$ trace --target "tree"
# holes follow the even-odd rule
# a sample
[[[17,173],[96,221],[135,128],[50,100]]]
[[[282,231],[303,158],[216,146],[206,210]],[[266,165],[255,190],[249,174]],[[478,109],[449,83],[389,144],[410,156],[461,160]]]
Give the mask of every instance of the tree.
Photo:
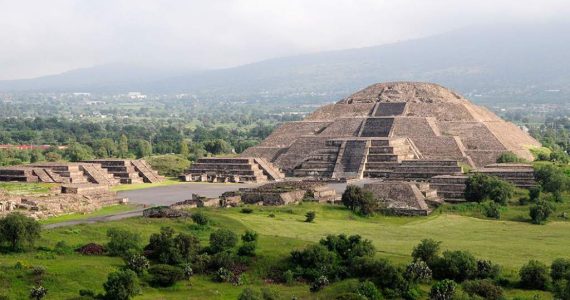
[[[169,265],[162,264],[158,264],[153,266],[149,269],[149,273],[152,277],[151,281],[154,285],[164,287],[168,287],[174,285],[178,281],[184,278],[184,273],[181,268]]]
[[[550,202],[544,200],[540,200],[534,205],[530,206],[529,210],[529,214],[532,220],[533,225],[534,224],[544,224],[544,223],[553,212],[554,212],[555,208]]]
[[[359,284],[356,290],[357,294],[365,297],[366,299],[371,300],[378,300],[383,299],[383,298],[381,294],[376,287],[373,282],[367,280],[360,283]]]
[[[92,150],[89,146],[80,144],[75,142],[68,145],[64,152],[64,156],[70,161],[75,162],[89,160],[93,159],[93,154]]]
[[[428,265],[424,261],[420,260],[416,260],[408,265],[407,266],[404,275],[407,280],[414,283],[421,282],[428,282],[432,277],[432,272]]]
[[[472,297],[475,296],[481,297],[483,299],[493,300],[497,300],[504,299],[502,289],[498,286],[490,279],[479,280],[467,281],[463,283],[463,290]]]
[[[156,233],[151,235],[149,244],[144,248],[149,258],[157,260],[162,263],[167,264],[175,264],[188,263],[190,257],[195,255],[200,249],[200,240],[194,235],[181,233],[175,236],[175,231],[169,227],[162,227],[160,233]]]
[[[7,244],[11,251],[21,251],[25,250],[26,246],[33,246],[36,240],[40,238],[41,226],[37,221],[20,213],[11,213],[0,220],[0,244]]]
[[[412,252],[412,257],[416,260],[420,260],[425,262],[430,266],[435,260],[439,254],[441,242],[440,241],[436,241],[432,239],[424,239],[416,246],[415,246]]]
[[[558,258],[553,261],[551,265],[551,276],[552,280],[556,281],[564,279],[570,279],[570,259]]]
[[[128,270],[122,270],[115,272],[109,274],[107,280],[103,285],[105,292],[105,299],[124,300],[130,299],[139,293],[140,289],[138,279],[136,274],[132,271],[127,269]]]
[[[316,213],[313,211],[309,211],[305,214],[306,220],[305,218],[305,222],[312,223],[314,220],[316,216]]]
[[[477,275],[477,260],[472,254],[466,251],[445,251],[442,257],[437,260],[433,268],[434,277],[440,279],[451,279],[455,281],[460,282],[470,279],[475,279]]]
[[[513,196],[515,188],[511,183],[502,180],[496,177],[478,173],[468,178],[465,191],[465,197],[467,201],[481,202],[488,199],[503,205]]]
[[[529,289],[543,290],[547,289],[550,280],[548,272],[548,267],[544,264],[538,261],[534,260],[530,260],[527,264],[522,267],[519,272],[520,279],[520,283],[521,287]]]
[[[247,230],[241,237],[243,244],[239,247],[238,251],[238,255],[241,256],[255,256],[255,251],[257,244],[257,242],[258,234],[254,231]]]
[[[237,244],[238,239],[236,234],[231,231],[227,229],[218,229],[210,234],[210,249],[212,253],[216,253],[231,249]]]
[[[151,143],[145,140],[141,139],[139,139],[136,144],[135,151],[136,157],[139,158],[143,158],[152,155],[152,147]]]
[[[180,146],[179,153],[183,158],[187,159],[189,156],[189,150],[188,143],[186,141],[182,140],[180,143]]]
[[[133,254],[126,259],[126,267],[139,275],[141,275],[150,267],[150,263],[146,257],[142,255],[138,254]]]
[[[435,300],[450,300],[454,298],[456,288],[456,284],[454,281],[446,279],[438,282],[433,285],[430,291],[430,299]]]
[[[139,234],[131,232],[130,231],[118,228],[110,228],[107,232],[107,236],[110,240],[107,245],[108,250],[110,255],[115,256],[127,257],[135,253],[140,252],[141,248],[140,244],[141,238]]]
[[[377,202],[372,193],[368,191],[365,191],[360,187],[352,185],[349,185],[343,193],[341,200],[344,206],[348,208],[354,212],[364,215],[371,215],[377,208]]]
[[[535,168],[535,177],[538,182],[542,188],[543,191],[550,193],[553,193],[557,197],[561,198],[561,193],[569,189],[570,185],[570,180],[562,170],[552,165],[545,165]]]
[[[129,152],[128,139],[126,135],[122,134],[119,141],[118,151],[119,153],[119,157],[124,158],[128,158],[129,154]]]

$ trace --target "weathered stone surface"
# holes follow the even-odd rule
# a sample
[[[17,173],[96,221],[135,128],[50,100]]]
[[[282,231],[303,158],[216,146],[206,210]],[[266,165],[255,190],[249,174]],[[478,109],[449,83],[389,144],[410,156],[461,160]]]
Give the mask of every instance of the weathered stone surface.
[[[380,210],[399,215],[428,215],[431,211],[428,202],[435,203],[439,202],[437,198],[436,191],[431,189],[428,183],[418,184],[410,182],[400,181],[392,182],[377,182],[364,185],[364,190],[372,192],[376,199],[380,205]]]

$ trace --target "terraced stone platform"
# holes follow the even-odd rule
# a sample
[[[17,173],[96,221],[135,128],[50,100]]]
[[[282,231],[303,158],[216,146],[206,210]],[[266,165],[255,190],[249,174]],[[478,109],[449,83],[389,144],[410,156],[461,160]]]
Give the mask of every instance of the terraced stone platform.
[[[265,182],[271,180],[280,180],[285,177],[275,166],[261,158],[202,158],[194,163],[182,178],[185,181],[229,182]]]
[[[99,165],[109,173],[122,184],[145,183],[155,183],[163,181],[164,177],[159,175],[157,171],[153,170],[147,163],[146,161],[141,159],[137,160],[117,159],[100,159],[96,160],[86,161],[82,163],[89,163],[93,165]],[[103,180],[104,174],[92,174]]]

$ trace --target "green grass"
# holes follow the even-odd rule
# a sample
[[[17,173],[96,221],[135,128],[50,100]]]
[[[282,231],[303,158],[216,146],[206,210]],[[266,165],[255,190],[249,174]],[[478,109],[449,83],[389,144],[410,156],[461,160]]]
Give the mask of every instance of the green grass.
[[[296,206],[278,207],[253,207],[254,213],[242,214],[240,208],[218,209],[203,209],[214,223],[204,230],[196,230],[189,219],[172,220],[135,218],[112,222],[81,225],[44,231],[38,246],[53,248],[58,241],[65,241],[68,245],[78,246],[90,242],[107,243],[106,232],[109,228],[118,227],[138,232],[146,242],[151,234],[159,231],[161,226],[170,226],[180,232],[194,232],[206,246],[211,230],[223,227],[240,234],[249,228],[260,233],[257,258],[248,272],[248,285],[259,287],[267,285],[263,280],[263,276],[272,265],[288,256],[291,250],[301,248],[320,239],[327,234],[358,234],[372,240],[377,249],[377,256],[388,258],[399,264],[409,263],[411,250],[422,238],[431,238],[442,241],[443,249],[468,250],[478,257],[489,259],[503,266],[503,272],[506,277],[516,281],[518,268],[530,259],[537,259],[548,264],[556,257],[567,257],[570,237],[570,222],[551,222],[542,226],[521,222],[489,220],[439,211],[428,217],[416,217],[412,218],[385,216],[366,218],[355,216],[342,207],[309,203]],[[15,299],[25,299],[33,281],[30,270],[15,270],[13,266],[19,261],[28,266],[42,265],[48,269],[44,282],[49,291],[47,299],[70,299],[77,296],[80,289],[90,289],[102,293],[102,285],[108,273],[124,264],[120,259],[108,257],[86,257],[74,254],[57,256],[53,252],[35,251],[30,253],[0,255],[0,295],[6,294]],[[235,299],[244,287],[215,283],[207,276],[196,276],[189,282],[179,282],[172,288],[160,289],[144,286],[142,295],[135,299]],[[292,286],[273,285],[287,300],[296,295],[299,299],[331,299],[337,294],[350,288],[351,280],[333,284],[317,294],[310,294],[307,285],[298,283]],[[510,297],[518,296],[531,297],[539,292],[510,289],[505,292]],[[309,209],[316,212],[315,223],[306,223],[304,215]],[[552,299],[550,293],[539,293],[542,299]],[[268,216],[274,214],[274,219]]]
[[[115,214],[134,210],[140,206],[133,204],[127,204],[125,205],[117,205],[107,206],[100,209],[91,213],[82,214],[80,213],[75,213],[53,217],[46,219],[40,220],[40,223],[44,225],[64,222],[77,220],[81,220],[88,219],[93,217],[97,217]]]
[[[0,182],[0,189],[11,195],[21,195],[38,194],[42,194],[49,193],[51,189],[52,189],[58,186],[58,184],[48,183],[36,183],[14,182]]]
[[[172,177],[170,178],[166,178],[164,181],[156,183],[143,183],[129,184],[125,184],[117,185],[112,187],[111,190],[116,192],[125,191],[137,190],[156,187],[168,186],[186,183],[181,181],[177,178]]]

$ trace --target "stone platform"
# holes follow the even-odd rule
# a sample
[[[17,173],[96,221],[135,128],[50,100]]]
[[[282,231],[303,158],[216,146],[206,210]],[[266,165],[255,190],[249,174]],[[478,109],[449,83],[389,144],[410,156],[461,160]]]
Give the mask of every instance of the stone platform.
[[[189,170],[180,178],[184,181],[219,182],[231,182],[235,183],[244,182],[262,182],[283,180],[284,176],[275,166],[261,158],[200,158],[197,162],[192,164]]]

